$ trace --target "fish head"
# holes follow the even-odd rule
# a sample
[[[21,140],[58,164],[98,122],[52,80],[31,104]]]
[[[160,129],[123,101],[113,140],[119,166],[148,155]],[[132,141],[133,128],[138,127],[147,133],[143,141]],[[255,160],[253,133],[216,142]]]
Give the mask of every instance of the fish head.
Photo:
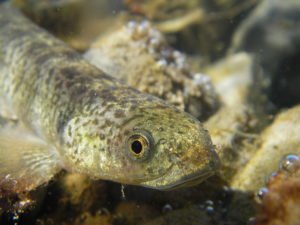
[[[143,186],[150,188],[162,190],[166,190],[193,185],[199,183],[215,173],[218,168],[219,160],[212,143],[210,136],[199,121],[188,114],[180,111],[173,107],[162,104],[150,104],[145,103],[141,105],[128,116],[115,136],[112,137],[112,144],[111,148],[113,152],[117,153],[117,160],[113,160],[119,169],[115,168],[116,181],[129,184]]]
[[[218,168],[219,160],[212,143],[210,136],[199,121],[190,115],[179,110],[154,97],[147,97],[147,101],[128,100],[124,94],[124,102],[117,105],[112,105],[106,108],[105,112],[98,106],[99,113],[94,112],[98,110],[88,111],[87,115],[81,114],[69,121],[64,133],[65,150],[63,152],[66,166],[72,170],[86,174],[92,178],[109,180],[126,184],[137,185],[160,190],[166,190],[193,185],[199,183],[215,173]]]

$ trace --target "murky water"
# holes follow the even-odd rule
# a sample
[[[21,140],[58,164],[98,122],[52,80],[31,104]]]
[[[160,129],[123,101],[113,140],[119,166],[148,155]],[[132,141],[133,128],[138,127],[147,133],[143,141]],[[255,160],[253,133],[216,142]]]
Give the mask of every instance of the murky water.
[[[283,161],[288,169],[290,161],[285,158],[288,154],[293,161],[298,160],[300,152],[300,119],[299,114],[300,88],[300,2],[296,0],[279,1],[275,0],[176,0],[117,0],[113,1],[99,0],[84,1],[80,0],[11,0],[10,2],[35,23],[79,52],[87,61],[106,73],[136,89],[156,96],[197,118],[208,131],[220,161],[220,167],[215,175],[200,183],[196,180],[190,181],[191,186],[167,191],[160,191],[147,188],[120,184],[101,180],[94,181],[83,175],[61,171],[49,182],[28,193],[17,194],[0,192],[0,224],[54,224],[155,225],[250,224],[274,224],[275,219],[281,224],[298,224],[293,219],[299,214],[300,192],[299,169],[296,165],[290,173],[279,168]],[[0,113],[0,127],[17,126],[18,118],[10,119]],[[278,216],[275,209],[279,201],[284,216]],[[0,79],[5,76],[1,66]],[[0,52],[0,67],[3,58]]]

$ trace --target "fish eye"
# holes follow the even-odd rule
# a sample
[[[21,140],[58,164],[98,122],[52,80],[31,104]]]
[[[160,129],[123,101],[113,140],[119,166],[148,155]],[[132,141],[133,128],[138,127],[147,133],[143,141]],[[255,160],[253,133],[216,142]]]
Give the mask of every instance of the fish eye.
[[[130,136],[129,137],[127,141],[127,149],[129,157],[134,160],[139,161],[143,161],[147,159],[149,157],[151,149],[153,145],[153,139],[151,135],[145,132],[140,132],[142,133],[135,133]]]
[[[141,141],[139,140],[134,140],[131,144],[131,152],[132,150],[135,154],[139,154],[143,151],[143,147],[144,147]]]

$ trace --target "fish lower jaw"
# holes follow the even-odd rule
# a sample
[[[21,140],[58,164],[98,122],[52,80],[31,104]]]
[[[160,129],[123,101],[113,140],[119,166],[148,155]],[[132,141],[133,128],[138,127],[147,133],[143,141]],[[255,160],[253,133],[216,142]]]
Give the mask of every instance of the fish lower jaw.
[[[214,174],[214,172],[210,170],[206,170],[208,171],[203,171],[190,174],[182,176],[177,180],[173,182],[162,182],[160,185],[160,182],[155,183],[155,180],[150,182],[145,182],[144,184],[140,184],[145,187],[159,190],[163,191],[167,191],[177,189],[189,187],[194,186],[202,182],[206,179]]]

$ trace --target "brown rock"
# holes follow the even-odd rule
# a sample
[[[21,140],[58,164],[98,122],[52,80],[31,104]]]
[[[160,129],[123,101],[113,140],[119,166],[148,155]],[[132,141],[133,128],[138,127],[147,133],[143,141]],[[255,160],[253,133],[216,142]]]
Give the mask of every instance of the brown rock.
[[[296,225],[300,224],[300,166],[292,174],[284,171],[280,171],[276,176],[272,177],[268,185],[268,192],[263,197],[262,202],[259,213],[256,220],[255,225]]]

